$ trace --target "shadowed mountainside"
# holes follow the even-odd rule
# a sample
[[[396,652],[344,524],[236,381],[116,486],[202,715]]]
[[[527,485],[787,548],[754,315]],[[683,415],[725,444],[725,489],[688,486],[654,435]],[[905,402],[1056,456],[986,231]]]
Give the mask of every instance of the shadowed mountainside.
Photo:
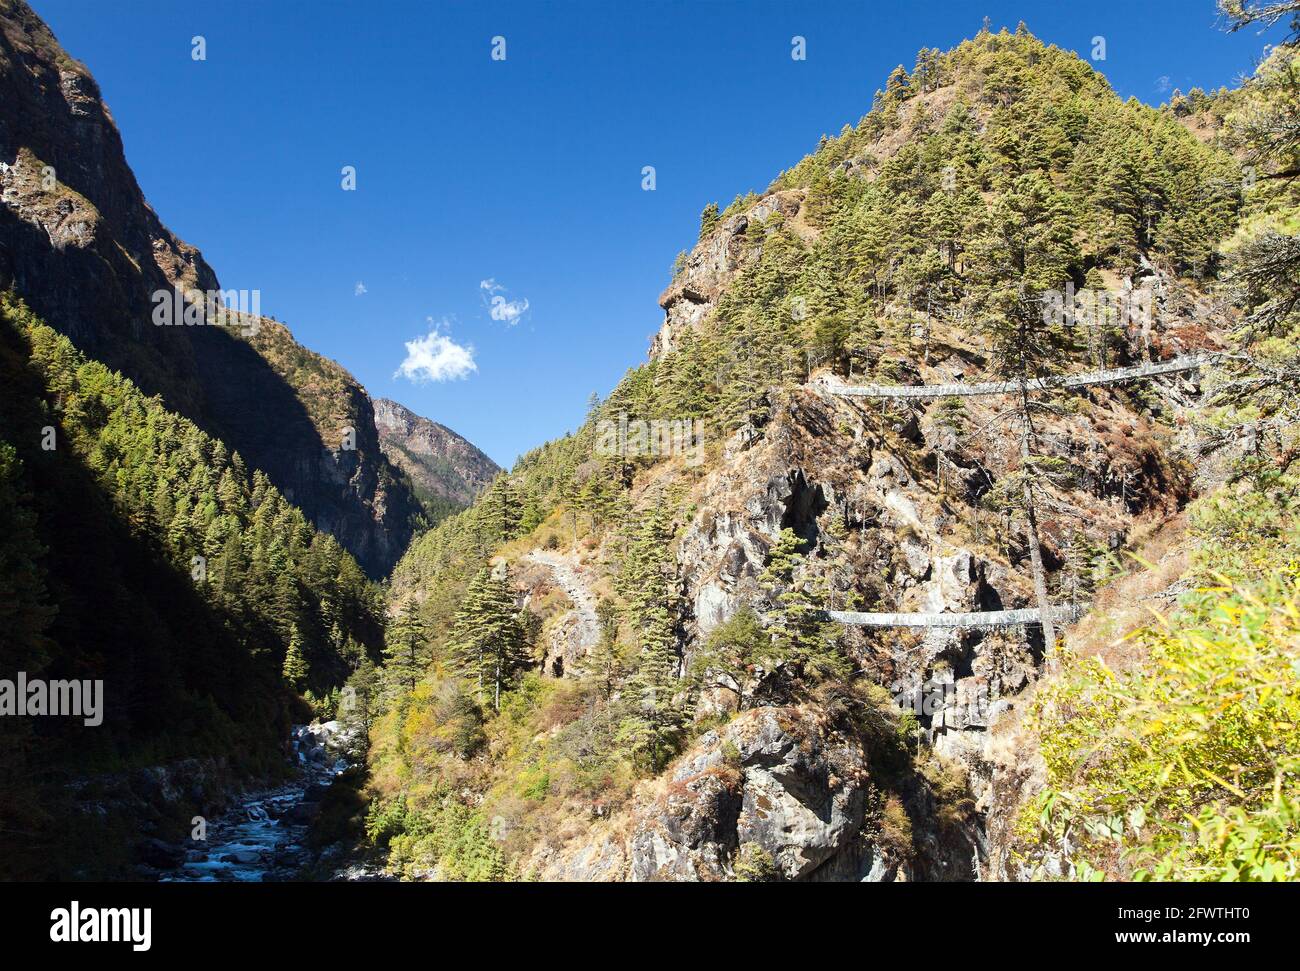
[[[420,505],[380,449],[370,398],[346,370],[297,344],[283,325],[263,318],[246,327],[153,325],[153,294],[159,291],[218,291],[221,284],[199,252],[170,233],[146,201],[125,159],[121,137],[90,73],[64,51],[36,14],[21,0],[0,0],[0,287],[13,287],[40,317],[71,338],[80,350],[116,369],[235,450],[253,467],[262,469],[317,527],[335,535],[373,577],[385,574],[406,547],[421,517]],[[255,291],[257,281],[239,281],[235,289]],[[355,449],[341,447],[349,429],[355,436]]]

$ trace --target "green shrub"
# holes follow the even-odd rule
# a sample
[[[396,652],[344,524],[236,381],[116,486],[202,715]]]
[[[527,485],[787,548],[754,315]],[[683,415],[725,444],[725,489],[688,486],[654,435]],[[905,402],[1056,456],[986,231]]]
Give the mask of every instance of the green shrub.
[[[739,882],[769,882],[778,880],[781,874],[771,855],[758,844],[753,842],[745,842],[738,850],[734,867],[734,877]]]
[[[1196,573],[1202,584],[1178,613],[1134,634],[1149,658],[1138,670],[1116,675],[1103,662],[1066,655],[1061,677],[1044,688],[1031,713],[1049,772],[1048,788],[1018,819],[1019,833],[1029,845],[1042,840],[1048,854],[1064,855],[1075,876],[1198,881],[1296,879],[1300,872],[1300,562],[1291,495],[1223,494],[1197,504],[1191,518],[1202,542]],[[1035,853],[1028,862],[1041,868],[1046,860]]]

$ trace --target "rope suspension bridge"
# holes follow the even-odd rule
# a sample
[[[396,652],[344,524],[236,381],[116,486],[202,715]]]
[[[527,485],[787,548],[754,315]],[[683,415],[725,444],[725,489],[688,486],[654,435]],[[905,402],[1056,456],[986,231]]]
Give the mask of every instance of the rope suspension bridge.
[[[1069,389],[1150,378],[1161,375],[1200,369],[1218,358],[1215,354],[1181,355],[1168,360],[1122,368],[1106,369],[1072,375],[1059,375],[1032,379],[1025,382],[1025,388],[1031,392],[1060,389]],[[842,385],[823,381],[821,387],[832,394],[845,397],[912,399],[982,396],[1016,393],[1020,392],[1020,383],[1015,381],[921,385]]]
[[[824,613],[831,620],[845,625],[884,628],[1008,628],[1042,623],[1041,612],[1037,607],[996,611],[939,613],[871,613],[829,610]],[[1083,604],[1050,607],[1050,620],[1059,623],[1073,623],[1086,612],[1087,606]]]
[[[938,613],[881,613],[827,610],[824,614],[832,621],[847,625],[880,628],[925,628],[1000,629],[1044,623],[1043,611],[1039,607],[993,611]],[[1024,389],[1031,392],[1077,388],[1153,378],[1162,375],[1197,370],[1218,360],[1222,355],[1211,353],[1179,355],[1169,360],[1119,368],[1104,369],[1071,375],[1054,375],[1025,381]],[[1019,381],[938,384],[932,385],[842,385],[823,379],[818,385],[832,395],[847,397],[929,400],[951,397],[967,397],[1019,393],[1022,387]],[[1087,611],[1086,604],[1047,607],[1048,619],[1054,623],[1074,623]]]

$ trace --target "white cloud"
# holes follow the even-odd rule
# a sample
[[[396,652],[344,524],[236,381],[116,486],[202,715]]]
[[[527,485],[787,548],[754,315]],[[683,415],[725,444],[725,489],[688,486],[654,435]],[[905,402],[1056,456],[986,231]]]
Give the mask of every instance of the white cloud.
[[[354,295],[358,297],[368,292],[366,287],[363,282],[359,281],[355,284]]]
[[[503,294],[508,291],[491,278],[480,281],[480,288],[492,319],[504,322],[509,326],[514,326],[529,309],[529,302],[526,298],[518,300],[508,300]]]
[[[1162,75],[1155,81],[1155,87],[1158,92],[1163,94],[1169,91],[1171,87],[1171,78],[1167,75]]]
[[[435,327],[426,335],[405,343],[407,355],[395,373],[394,378],[403,377],[415,383],[434,381],[438,382],[462,379],[477,371],[473,347],[459,345]]]

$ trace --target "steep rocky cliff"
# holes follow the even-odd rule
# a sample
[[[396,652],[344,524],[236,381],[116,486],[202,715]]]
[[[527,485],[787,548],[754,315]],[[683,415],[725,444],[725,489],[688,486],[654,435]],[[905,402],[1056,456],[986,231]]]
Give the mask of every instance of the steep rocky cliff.
[[[718,734],[700,739],[660,783],[638,790],[627,810],[564,847],[549,842],[531,862],[545,879],[733,879],[740,845],[750,842],[773,858],[783,879],[968,879],[982,868],[984,815],[993,807],[998,750],[989,729],[1019,716],[1020,697],[1038,678],[1043,646],[1037,627],[990,630],[844,631],[856,662],[903,707],[916,714],[919,729],[942,774],[957,765],[971,807],[941,827],[933,788],[922,771],[887,782],[867,770],[873,744],[841,726],[826,727],[838,744],[808,726],[827,717],[819,706],[803,706],[791,718],[767,708],[749,709]],[[729,438],[715,467],[696,479],[682,505],[694,511],[674,542],[674,571],[689,610],[684,619],[682,670],[686,671],[711,632],[747,605],[766,610],[773,605],[759,578],[782,529],[791,528],[807,542],[810,575],[825,578],[830,608],[901,612],[953,613],[1033,607],[1024,539],[1007,530],[1004,519],[967,500],[981,489],[981,469],[995,466],[1006,442],[979,442],[945,454],[944,483],[936,473],[943,428],[907,409],[880,410],[809,387],[775,397],[768,425]],[[1185,471],[1165,458],[1173,440],[1115,393],[1102,391],[1083,413],[1050,428],[1060,455],[1074,455],[1084,487],[1055,494],[1044,536],[1050,562],[1063,565],[1069,544],[1085,536],[1098,549],[1121,550],[1135,524],[1173,512],[1190,490]],[[879,834],[880,820],[849,781],[858,770],[873,799],[897,795],[911,824],[912,846],[902,848]],[[952,379],[961,361],[953,348],[944,348],[919,375],[929,384]],[[735,710],[727,692],[700,699],[699,710],[713,716]],[[730,740],[740,754],[729,775],[718,776],[722,747]],[[686,468],[677,467],[635,491],[647,499]],[[566,677],[581,676],[592,669],[580,651],[562,666]],[[988,422],[998,410],[995,401],[971,407],[970,423]],[[617,559],[618,537],[589,556],[593,563]],[[1176,378],[1167,387],[1173,397],[1196,389]],[[752,747],[746,725],[766,738]],[[563,651],[550,643],[546,657]]]
[[[488,456],[470,442],[444,426],[414,413],[397,402],[379,397],[373,404],[381,448],[390,461],[409,476],[419,499],[456,507],[469,506],[501,470]]]
[[[234,326],[155,326],[153,295],[159,291],[220,291],[219,281],[198,250],[174,237],[149,206],[126,161],[121,137],[87,68],[72,59],[23,0],[0,0],[0,287],[13,286],[39,316],[71,338],[80,350],[122,371],[148,394],[161,394],[168,406],[223,440],[253,467],[263,469],[318,527],[334,535],[374,577],[386,573],[407,546],[419,505],[380,450],[370,398],[345,369],[299,346],[281,323],[243,318]],[[258,290],[257,281],[226,282],[233,290]]]

